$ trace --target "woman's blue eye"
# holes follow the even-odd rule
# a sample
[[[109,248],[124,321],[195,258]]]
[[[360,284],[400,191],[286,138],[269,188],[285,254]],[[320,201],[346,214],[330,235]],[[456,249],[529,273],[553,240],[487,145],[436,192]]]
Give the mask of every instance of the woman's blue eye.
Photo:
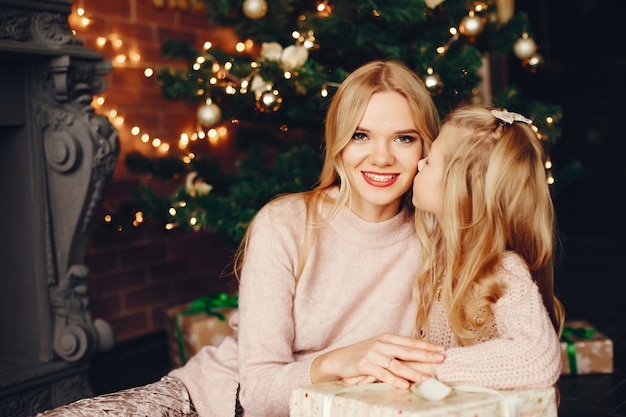
[[[395,139],[397,141],[405,143],[410,143],[415,141],[416,139],[415,137],[406,135],[408,136],[400,136]]]

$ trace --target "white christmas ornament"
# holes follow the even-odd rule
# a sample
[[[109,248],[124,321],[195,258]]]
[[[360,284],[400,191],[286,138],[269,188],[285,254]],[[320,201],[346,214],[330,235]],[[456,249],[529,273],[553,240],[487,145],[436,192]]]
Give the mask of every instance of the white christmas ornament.
[[[520,38],[515,42],[513,47],[515,55],[520,59],[525,59],[529,58],[534,55],[537,50],[537,46],[533,38],[531,38],[528,34],[524,33],[521,38]]]
[[[205,182],[199,177],[197,172],[191,172],[186,176],[185,183],[185,189],[187,193],[191,196],[200,195],[207,195],[213,188],[213,186]]]
[[[200,106],[197,113],[197,117],[200,124],[203,128],[209,128],[213,126],[219,122],[221,118],[221,109],[215,104],[210,102]]]
[[[256,98],[258,99],[264,91],[271,90],[272,84],[264,80],[261,76],[257,74],[252,79],[250,86],[250,90],[255,93]]]
[[[444,0],[425,0],[425,4],[430,8],[433,9],[444,2]]]
[[[306,47],[298,45],[291,45],[284,49],[282,53],[281,59],[282,65],[285,70],[293,70],[298,68],[302,66],[307,61],[308,57],[308,51]]]
[[[282,46],[276,42],[265,42],[261,44],[261,49],[260,56],[269,61],[280,61],[283,50]]]
[[[245,15],[249,18],[254,20],[259,19],[265,16],[267,12],[268,6],[266,0],[245,0],[242,7]]]

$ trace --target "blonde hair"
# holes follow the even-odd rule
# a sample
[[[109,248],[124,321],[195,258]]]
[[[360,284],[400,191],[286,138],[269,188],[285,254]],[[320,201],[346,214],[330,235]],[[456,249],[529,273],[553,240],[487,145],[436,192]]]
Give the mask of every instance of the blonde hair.
[[[315,241],[315,229],[334,218],[350,199],[351,187],[341,157],[343,149],[349,144],[361,120],[372,95],[376,93],[390,91],[396,92],[406,98],[412,113],[414,122],[422,141],[422,152],[426,155],[434,138],[438,134],[439,124],[439,115],[427,89],[417,75],[401,62],[396,60],[376,60],[365,64],[353,71],[341,84],[330,102],[325,121],[325,158],[317,185],[313,190],[301,193],[305,201],[307,225],[303,231],[304,241],[303,249],[300,254],[296,276],[297,281],[302,271],[309,252]],[[239,274],[242,265],[251,227],[248,228],[235,257],[235,277]],[[322,218],[320,207],[321,203],[331,205],[327,215]],[[328,190],[338,186],[338,194],[333,201],[328,195]],[[410,198],[405,198],[407,204],[410,204]]]
[[[484,106],[466,106],[450,113],[444,121],[444,126],[450,125],[460,128],[455,135],[447,137],[448,142],[444,151],[443,206],[441,221],[446,227],[441,227],[434,216],[420,211],[416,211],[416,226],[424,251],[423,265],[416,281],[415,291],[420,297],[415,330],[427,338],[427,317],[437,291],[436,287],[441,285],[441,300],[446,309],[451,327],[460,344],[472,344],[476,342],[477,332],[492,316],[491,308],[503,294],[504,288],[494,273],[504,251],[514,251],[524,259],[542,295],[544,304],[557,331],[561,329],[565,311],[554,293],[554,279],[553,260],[555,244],[555,215],[544,166],[544,149],[530,125],[518,122],[503,124]]]

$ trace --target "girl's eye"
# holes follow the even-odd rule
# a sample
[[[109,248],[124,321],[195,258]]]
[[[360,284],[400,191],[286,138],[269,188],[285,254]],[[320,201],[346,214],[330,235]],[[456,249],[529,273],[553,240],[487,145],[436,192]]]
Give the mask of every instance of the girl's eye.
[[[367,139],[367,135],[365,133],[361,132],[355,132],[352,137],[352,139],[357,140],[365,140]]]
[[[401,136],[397,137],[394,141],[405,143],[411,143],[418,139],[415,138],[415,137],[407,135],[403,136]]]

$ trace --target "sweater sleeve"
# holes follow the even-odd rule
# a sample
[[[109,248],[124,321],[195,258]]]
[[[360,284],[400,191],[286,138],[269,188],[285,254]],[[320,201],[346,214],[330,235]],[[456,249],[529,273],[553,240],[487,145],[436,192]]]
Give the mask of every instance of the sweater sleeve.
[[[447,348],[445,362],[435,365],[438,380],[451,385],[466,385],[481,386],[496,389],[507,389],[541,387],[551,386],[557,381],[561,368],[560,344],[556,333],[542,301],[541,295],[524,264],[516,255],[508,254],[503,258],[503,264],[500,270],[506,286],[505,294],[496,303],[494,311],[498,335],[493,339],[471,346]]]
[[[240,282],[239,299],[240,320],[238,333],[239,345],[240,402],[248,416],[288,415],[290,394],[293,387],[309,384],[311,359],[296,361],[293,351],[294,321],[292,310],[294,302],[295,281],[294,272],[296,268],[298,248],[302,234],[297,225],[305,223],[297,221],[305,214],[294,209],[294,205],[278,203],[262,209],[256,216],[248,245]],[[282,220],[274,222],[278,218]]]

